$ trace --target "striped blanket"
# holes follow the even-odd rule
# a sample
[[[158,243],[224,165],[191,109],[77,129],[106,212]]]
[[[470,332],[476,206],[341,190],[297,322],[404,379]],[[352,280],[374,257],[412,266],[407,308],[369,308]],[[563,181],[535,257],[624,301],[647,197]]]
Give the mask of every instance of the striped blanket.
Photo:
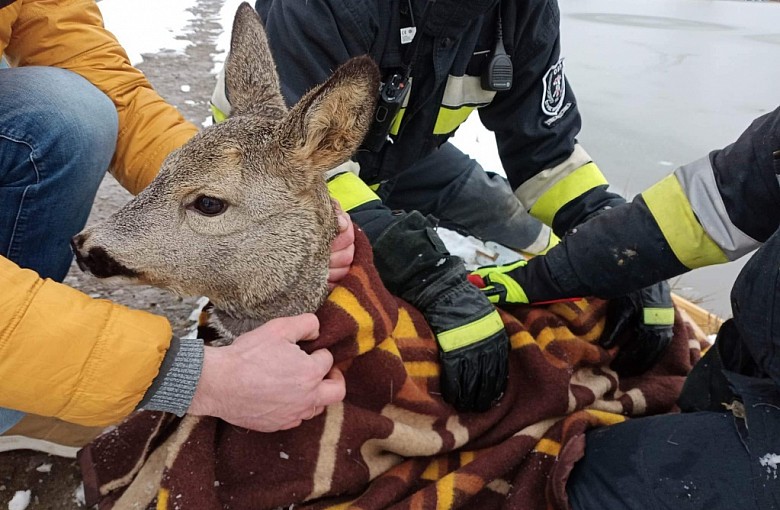
[[[319,311],[321,337],[307,348],[329,347],[347,380],[347,399],[296,429],[269,434],[252,432],[212,418],[178,417],[154,412],[139,412],[83,449],[80,456],[88,503],[99,503],[99,509],[265,509],[284,508],[319,509],[516,508],[529,509],[568,508],[564,486],[569,472],[583,452],[585,430],[624,421],[626,417],[671,412],[684,379],[699,355],[702,340],[678,313],[674,339],[661,362],[643,376],[622,380],[607,366],[616,352],[604,350],[595,343],[603,329],[606,303],[597,299],[538,307],[520,306],[501,311],[511,342],[510,379],[501,403],[483,414],[458,413],[440,398],[436,341],[419,312],[384,289],[372,265],[371,250],[363,236],[358,236],[354,268]],[[208,311],[201,314],[202,336],[209,336]]]

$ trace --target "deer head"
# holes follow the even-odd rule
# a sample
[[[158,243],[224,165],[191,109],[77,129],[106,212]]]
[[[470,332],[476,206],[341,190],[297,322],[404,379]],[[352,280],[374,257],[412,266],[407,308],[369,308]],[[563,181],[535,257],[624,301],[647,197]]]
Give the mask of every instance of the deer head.
[[[72,243],[80,267],[101,278],[117,276],[136,282],[167,288],[181,295],[204,295],[210,297],[223,328],[234,336],[276,317],[316,310],[326,297],[329,246],[338,228],[322,173],[346,161],[358,147],[370,123],[378,84],[378,70],[369,57],[357,57],[340,66],[329,80],[309,92],[288,111],[280,92],[279,81],[259,16],[246,2],[238,8],[233,28],[230,53],[225,66],[226,91],[232,107],[230,119],[206,128],[166,158],[157,177],[145,190],[105,221],[75,236]]]

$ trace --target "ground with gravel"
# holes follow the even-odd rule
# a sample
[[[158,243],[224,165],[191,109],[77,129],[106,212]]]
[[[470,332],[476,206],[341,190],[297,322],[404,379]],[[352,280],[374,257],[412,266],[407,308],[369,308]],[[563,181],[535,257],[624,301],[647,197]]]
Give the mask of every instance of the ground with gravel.
[[[164,52],[152,55],[144,55],[144,61],[139,66],[159,93],[168,101],[178,107],[186,119],[200,126],[209,115],[208,103],[214,84],[212,53],[216,52],[215,42],[221,28],[217,18],[223,0],[199,0],[191,10],[192,18],[186,39],[194,43],[182,54]],[[0,454],[0,509],[5,509],[17,491],[30,490],[31,499],[28,510],[66,510],[83,508],[75,495],[80,483],[80,474],[75,460],[57,458],[36,452],[21,451]],[[177,335],[184,335],[190,324],[188,318],[195,305],[195,299],[177,297],[167,292],[153,288],[110,285],[84,274],[74,265],[66,279],[66,283],[95,297],[105,298],[136,308],[163,315],[169,318]],[[88,223],[91,224],[103,220],[129,200],[130,196],[111,176],[107,176],[101,186]]]

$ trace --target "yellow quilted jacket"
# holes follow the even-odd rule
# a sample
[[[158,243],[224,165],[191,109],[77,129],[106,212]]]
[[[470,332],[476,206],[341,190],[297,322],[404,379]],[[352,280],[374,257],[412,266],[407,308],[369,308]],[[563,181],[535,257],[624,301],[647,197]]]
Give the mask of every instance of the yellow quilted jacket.
[[[97,300],[59,283],[44,279],[0,256],[0,406],[59,418],[86,425],[103,425],[115,422],[133,410],[156,375],[171,338],[171,329],[167,319],[144,312],[137,311],[103,300]],[[119,117],[119,139],[111,167],[112,174],[131,192],[137,193],[153,179],[166,155],[195,134],[197,128],[183,119],[176,109],[163,101],[140,72],[132,67],[125,52],[111,33],[105,29],[99,9],[93,0],[17,0],[0,9],[0,53],[4,53],[12,66],[55,66],[71,70],[83,76],[109,96],[116,105]]]

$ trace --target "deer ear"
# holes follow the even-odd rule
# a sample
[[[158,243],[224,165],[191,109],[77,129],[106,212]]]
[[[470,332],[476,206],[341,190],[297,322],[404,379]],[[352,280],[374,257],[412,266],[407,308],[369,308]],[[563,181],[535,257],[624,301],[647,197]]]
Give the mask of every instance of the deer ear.
[[[337,69],[335,73],[323,84],[311,90],[292,108],[281,129],[282,146],[289,148],[287,156],[301,166],[324,172],[344,162],[358,149],[372,121],[379,84],[379,70],[371,58],[364,56],[351,59]]]
[[[257,106],[278,107],[284,112],[286,108],[280,90],[279,79],[261,20],[256,11],[247,3],[243,2],[238,7],[233,25],[230,51],[227,57],[225,67],[225,80],[226,92],[233,114],[240,114]]]

